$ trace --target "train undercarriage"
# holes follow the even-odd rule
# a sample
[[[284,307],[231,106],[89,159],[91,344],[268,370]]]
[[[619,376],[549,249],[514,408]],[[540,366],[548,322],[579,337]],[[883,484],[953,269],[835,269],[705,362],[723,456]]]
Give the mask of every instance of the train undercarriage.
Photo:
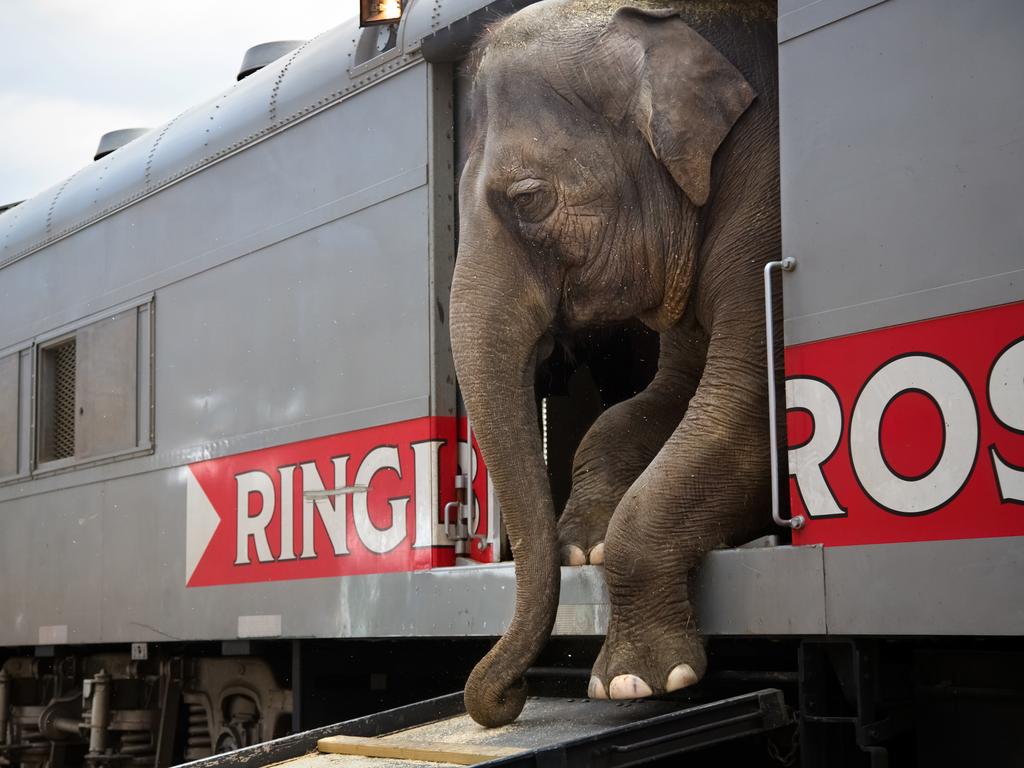
[[[251,643],[138,645],[130,652],[39,648],[7,659],[0,673],[0,765],[16,768],[60,768],[109,766],[159,768],[207,758],[287,736],[421,702],[458,690],[490,639],[423,638],[412,640],[318,640]],[[716,638],[709,640],[710,671],[699,686],[669,698],[677,708],[706,707],[736,714],[721,703],[771,689],[786,711],[773,727],[702,746],[687,759],[693,767],[734,758],[749,766],[774,765],[884,766],[890,764],[999,764],[1024,758],[1024,737],[1014,725],[1024,710],[1024,651],[1015,639],[947,638]],[[592,661],[600,646],[600,637],[555,637],[528,676],[531,695],[580,702]]]
[[[147,644],[135,644],[131,653],[107,652],[77,654],[65,651],[10,657],[0,670],[0,764],[30,768],[62,768],[70,765],[140,767],[164,766],[242,747],[283,735],[291,727],[292,693],[277,680],[269,661],[251,656],[225,657],[166,654],[149,657]]]

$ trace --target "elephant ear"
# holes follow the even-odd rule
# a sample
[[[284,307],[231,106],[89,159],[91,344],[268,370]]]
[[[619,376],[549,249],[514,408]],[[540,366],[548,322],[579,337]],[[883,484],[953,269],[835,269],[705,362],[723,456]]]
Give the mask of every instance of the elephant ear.
[[[735,123],[754,100],[755,92],[739,71],[707,41],[679,18],[676,10],[646,10],[628,7],[616,10],[609,30],[618,53],[627,57],[623,73],[630,93],[620,104],[628,102],[627,114],[620,114],[620,118],[631,117],[650,145],[656,157],[666,166],[677,183],[696,207],[705,205],[710,193],[712,158]]]

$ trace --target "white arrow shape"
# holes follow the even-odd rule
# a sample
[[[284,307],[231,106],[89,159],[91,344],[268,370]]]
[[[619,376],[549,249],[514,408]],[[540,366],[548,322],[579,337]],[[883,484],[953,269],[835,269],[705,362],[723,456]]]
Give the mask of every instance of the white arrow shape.
[[[186,471],[187,485],[186,512],[186,586],[190,580],[195,570],[207,548],[220,522],[221,521],[207,495],[189,467]]]

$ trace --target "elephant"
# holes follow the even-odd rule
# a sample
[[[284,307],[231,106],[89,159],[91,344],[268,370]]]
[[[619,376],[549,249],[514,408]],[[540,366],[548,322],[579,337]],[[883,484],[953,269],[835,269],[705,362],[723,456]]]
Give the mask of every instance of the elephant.
[[[451,295],[450,331],[456,370],[479,447],[493,479],[516,563],[515,613],[505,634],[471,672],[465,688],[465,708],[479,724],[493,728],[514,721],[526,702],[525,674],[551,634],[559,598],[560,567],[603,563],[610,604],[607,632],[589,683],[590,698],[634,699],[678,690],[699,682],[708,664],[688,593],[689,573],[712,548],[738,544],[763,530],[770,482],[762,268],[780,255],[777,80],[774,2],[686,2],[659,8],[589,0],[543,0],[497,22],[483,34],[471,61],[466,163],[459,181],[459,241]],[[534,388],[536,368],[562,333],[637,319],[660,335],[659,369],[647,389],[603,412],[585,435],[574,457],[570,499],[557,519],[542,456]]]

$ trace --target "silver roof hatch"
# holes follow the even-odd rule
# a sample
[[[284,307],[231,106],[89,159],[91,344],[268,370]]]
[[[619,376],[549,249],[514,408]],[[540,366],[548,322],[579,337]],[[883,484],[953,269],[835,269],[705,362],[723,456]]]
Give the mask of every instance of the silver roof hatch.
[[[236,80],[241,80],[286,54],[296,49],[306,41],[300,40],[285,40],[263,43],[249,48],[245,53]]]
[[[104,134],[101,137],[94,156],[94,161],[102,158],[148,132],[150,128],[129,128],[111,131]]]

